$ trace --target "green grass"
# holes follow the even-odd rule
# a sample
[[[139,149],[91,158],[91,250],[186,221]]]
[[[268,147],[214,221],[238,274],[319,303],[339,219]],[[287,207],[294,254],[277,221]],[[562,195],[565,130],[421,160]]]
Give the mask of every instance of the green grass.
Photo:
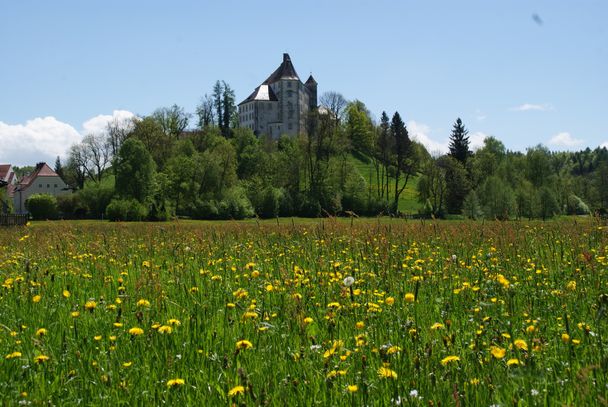
[[[114,223],[85,221],[33,222],[30,227],[2,229],[0,238],[0,404],[123,405],[393,405],[400,400],[402,405],[596,405],[605,402],[607,390],[608,230],[589,219],[531,222],[406,221],[402,219],[294,219],[223,222]],[[347,275],[355,278],[352,287],[344,286]]]
[[[415,176],[410,178],[406,187],[402,193],[399,200],[399,210],[404,213],[413,214],[417,213],[421,206],[417,199],[417,195],[416,188],[419,177]],[[350,155],[349,160],[355,167],[368,184],[371,184],[372,193],[376,193],[378,186],[375,169],[373,164],[371,161],[367,162],[365,157]],[[392,176],[390,179],[391,184],[389,190],[389,194],[391,201],[394,194],[394,179]],[[399,184],[403,186],[403,181]]]

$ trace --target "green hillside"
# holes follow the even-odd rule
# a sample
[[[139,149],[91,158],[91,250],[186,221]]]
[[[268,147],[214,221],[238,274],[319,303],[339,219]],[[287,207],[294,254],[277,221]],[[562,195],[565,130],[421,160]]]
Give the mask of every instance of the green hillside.
[[[399,210],[402,212],[412,214],[417,213],[421,205],[417,200],[417,195],[416,188],[418,180],[418,176],[415,177],[410,177],[410,178],[406,187],[400,196],[399,205]],[[371,183],[372,191],[375,192],[378,185],[376,179],[375,167],[371,161],[366,162],[368,158],[364,157],[351,155],[349,159],[357,169],[366,182]],[[391,178],[390,196],[392,200],[394,189],[394,178]]]

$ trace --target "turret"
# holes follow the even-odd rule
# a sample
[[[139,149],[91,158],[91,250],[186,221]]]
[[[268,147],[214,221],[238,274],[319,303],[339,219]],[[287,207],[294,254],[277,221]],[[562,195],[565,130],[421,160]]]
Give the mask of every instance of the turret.
[[[311,74],[307,80],[304,85],[308,89],[309,93],[309,106],[310,110],[316,109],[317,107],[317,83]]]

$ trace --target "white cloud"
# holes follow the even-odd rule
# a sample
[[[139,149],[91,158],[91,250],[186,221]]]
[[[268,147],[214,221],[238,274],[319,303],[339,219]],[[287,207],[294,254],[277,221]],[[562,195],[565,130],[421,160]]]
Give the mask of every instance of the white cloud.
[[[525,103],[523,104],[512,108],[509,110],[516,111],[547,111],[554,110],[552,106],[548,104],[535,104]]]
[[[550,145],[555,147],[570,148],[579,146],[583,144],[585,140],[573,138],[570,133],[566,132],[560,132],[552,137],[549,141]]]
[[[407,122],[407,127],[409,135],[411,139],[415,140],[424,145],[428,152],[432,155],[439,155],[444,154],[448,152],[448,145],[447,141],[441,142],[436,141],[432,139],[429,135],[430,131],[430,126],[411,120]]]
[[[12,125],[0,122],[0,162],[21,166],[28,165],[34,165],[40,161],[53,162],[57,156],[64,156],[67,147],[81,140],[81,136],[71,125],[62,122],[51,116],[41,118],[36,118],[28,121],[24,124]]]
[[[469,145],[471,150],[475,151],[484,146],[484,141],[488,136],[488,135],[482,132],[474,132],[476,133],[469,134]]]
[[[607,148],[608,150],[608,141],[605,142],[601,144],[600,143],[600,148]]]
[[[100,115],[87,120],[82,126],[83,132],[77,131],[72,125],[58,120],[51,116],[36,118],[28,121],[24,124],[8,124],[0,121],[0,164],[11,164],[19,166],[34,165],[38,162],[44,161],[52,165],[58,155],[64,160],[67,152],[72,145],[81,141],[83,135],[104,130],[107,123],[115,119],[124,120],[135,116],[130,112],[117,110],[111,115]]]
[[[129,111],[121,110],[114,110],[112,115],[99,115],[92,118],[86,121],[83,125],[83,135],[101,133],[105,131],[108,123],[115,121],[120,122],[118,123],[127,122],[132,119],[135,115]]]

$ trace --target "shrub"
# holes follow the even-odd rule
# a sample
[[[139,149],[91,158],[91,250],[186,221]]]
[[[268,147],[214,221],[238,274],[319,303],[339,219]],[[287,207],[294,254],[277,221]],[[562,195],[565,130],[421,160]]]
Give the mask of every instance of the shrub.
[[[101,218],[106,211],[106,209],[113,197],[114,193],[114,188],[112,185],[98,184],[89,184],[83,189],[77,192],[82,202],[87,209],[87,215],[93,218]]]
[[[57,197],[57,204],[59,212],[61,217],[68,219],[81,219],[85,217],[87,212],[87,208],[80,195],[78,194],[67,194],[65,195],[61,195]]]
[[[135,199],[113,199],[107,207],[106,210],[106,217],[112,221],[140,221],[145,219],[148,213],[148,209],[142,204]]]
[[[28,211],[34,220],[38,220],[53,219],[57,219],[58,215],[57,199],[54,196],[46,194],[34,194],[28,198],[25,202],[25,206]]]

